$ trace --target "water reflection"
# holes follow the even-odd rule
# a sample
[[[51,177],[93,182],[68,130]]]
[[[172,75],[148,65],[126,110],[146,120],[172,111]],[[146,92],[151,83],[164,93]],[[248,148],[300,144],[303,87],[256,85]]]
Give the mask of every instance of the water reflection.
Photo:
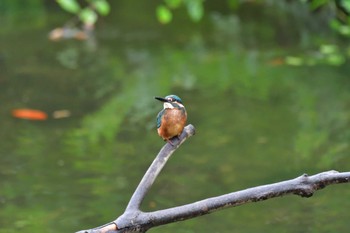
[[[115,29],[113,17],[101,26],[99,42],[96,51],[87,49],[84,44],[68,41],[56,44],[47,41],[46,34],[52,22],[33,31],[26,30],[7,33],[0,39],[1,57],[0,68],[7,67],[0,75],[0,96],[3,101],[0,110],[2,117],[0,171],[0,232],[11,232],[22,230],[41,232],[49,229],[53,232],[69,232],[99,225],[111,220],[123,211],[135,187],[163,143],[155,131],[155,117],[159,107],[152,97],[174,93],[180,95],[186,104],[190,123],[196,126],[197,134],[183,145],[171,160],[145,200],[143,210],[151,210],[169,207],[253,186],[292,178],[305,172],[312,173],[330,169],[347,170],[349,146],[349,91],[348,67],[289,67],[270,61],[300,49],[292,39],[286,48],[273,33],[276,28],[268,14],[259,16],[267,21],[251,18],[246,22],[242,13],[227,16],[216,13],[209,22],[201,23],[205,30],[195,25],[188,25],[184,28],[175,23],[171,33],[163,35],[167,29],[154,29],[153,37],[139,38],[124,28],[125,33],[112,33]],[[347,187],[331,187],[308,200],[290,197],[239,207],[181,223],[172,224],[152,230],[152,232],[308,232],[344,232],[347,227]],[[35,107],[49,113],[59,109],[68,109],[72,117],[36,122],[14,119],[9,114],[12,108]],[[327,226],[321,225],[319,219],[328,220]],[[289,27],[288,21],[282,21],[284,27]],[[309,37],[313,37],[312,32],[307,31]]]

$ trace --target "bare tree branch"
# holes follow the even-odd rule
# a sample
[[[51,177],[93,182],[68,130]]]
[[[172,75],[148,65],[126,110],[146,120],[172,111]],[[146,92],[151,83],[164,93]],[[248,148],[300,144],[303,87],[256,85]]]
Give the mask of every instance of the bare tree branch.
[[[173,153],[186,139],[195,134],[195,129],[193,125],[189,124],[184,129],[180,136],[172,139],[172,143],[166,143],[160,151],[140,182],[129,202],[124,213],[115,221],[93,229],[89,230],[83,230],[76,233],[99,233],[114,232],[110,230],[122,229],[118,226],[114,223],[118,220],[120,223],[120,225],[124,225],[124,221],[127,226],[131,220],[132,223],[134,216],[141,214],[140,206],[150,188],[159,174],[162,169]],[[124,230],[118,230],[118,232],[127,232],[128,227],[124,227]],[[136,230],[136,232],[144,232],[142,229]],[[134,227],[132,232],[135,232]]]
[[[248,203],[262,201],[276,197],[280,197],[289,194],[295,194],[304,197],[311,197],[317,190],[322,189],[328,185],[349,182],[350,178],[350,172],[340,173],[336,171],[329,171],[310,176],[305,174],[297,178],[272,184],[260,186],[219,196],[206,199],[193,203],[181,206],[147,213],[142,213],[139,217],[141,221],[141,225],[146,224],[151,224],[151,227],[165,224],[177,221],[189,219],[213,212],[225,208],[237,206]]]
[[[195,132],[193,125],[189,125],[184,128],[182,133],[175,142],[174,141],[172,146],[168,143],[162,148],[153,162],[147,171],[136,189],[129,202],[126,208],[126,212],[129,211],[133,211],[138,210],[145,196],[157,177],[160,172],[163,168],[170,157],[173,153],[188,137],[192,136]]]
[[[340,173],[336,171],[329,171],[310,176],[306,174],[293,179],[276,183],[250,188],[244,190],[206,199],[185,205],[175,207],[151,212],[141,212],[140,206],[145,196],[156,178],[174,151],[189,137],[195,133],[194,126],[188,125],[177,141],[173,142],[174,146],[167,144],[161,150],[141,181],[134,193],[124,213],[114,221],[103,226],[88,230],[77,232],[80,233],[116,233],[139,232],[144,232],[153,227],[179,221],[185,220],[207,214],[225,208],[238,206],[248,203],[261,201],[290,194],[294,194],[303,197],[311,197],[317,191],[331,184],[346,183],[350,182],[350,172],[346,172]]]

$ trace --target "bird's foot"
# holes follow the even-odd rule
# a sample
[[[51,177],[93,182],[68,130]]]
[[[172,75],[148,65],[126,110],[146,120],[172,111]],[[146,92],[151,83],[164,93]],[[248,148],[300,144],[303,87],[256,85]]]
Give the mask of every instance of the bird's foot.
[[[177,136],[175,136],[170,139],[165,140],[170,144],[170,145],[175,146],[175,144],[177,144],[180,139],[178,134]]]
[[[174,147],[174,144],[171,140],[174,138],[170,139],[166,139],[166,140],[170,145]]]

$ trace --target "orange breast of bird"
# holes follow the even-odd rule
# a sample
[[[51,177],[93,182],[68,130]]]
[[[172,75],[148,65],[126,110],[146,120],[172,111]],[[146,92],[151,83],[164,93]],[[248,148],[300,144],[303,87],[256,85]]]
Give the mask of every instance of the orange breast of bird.
[[[179,135],[180,135],[186,123],[187,119],[187,115],[185,110],[183,109],[179,109],[175,108],[173,109],[166,109],[163,116],[162,117],[161,125],[158,129],[158,134],[165,140],[167,140]]]

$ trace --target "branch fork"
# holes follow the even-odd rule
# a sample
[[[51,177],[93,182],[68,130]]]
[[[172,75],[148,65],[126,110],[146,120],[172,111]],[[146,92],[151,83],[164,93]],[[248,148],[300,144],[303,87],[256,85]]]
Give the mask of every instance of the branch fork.
[[[185,205],[149,212],[144,212],[140,210],[141,204],[150,188],[172,154],[186,139],[195,134],[195,129],[193,125],[189,125],[184,128],[182,133],[177,139],[173,139],[172,146],[169,142],[162,148],[142,179],[131,198],[123,214],[115,220],[102,226],[89,230],[80,231],[76,233],[117,233],[144,232],[153,227],[196,217],[213,212],[218,210],[241,205],[248,203],[261,201],[290,194],[294,194],[303,197],[311,197],[316,191],[324,188],[329,185],[350,182],[350,172],[344,172],[330,171],[324,172],[310,176],[306,174],[300,176],[293,179],[255,187],[218,196],[209,198]]]

